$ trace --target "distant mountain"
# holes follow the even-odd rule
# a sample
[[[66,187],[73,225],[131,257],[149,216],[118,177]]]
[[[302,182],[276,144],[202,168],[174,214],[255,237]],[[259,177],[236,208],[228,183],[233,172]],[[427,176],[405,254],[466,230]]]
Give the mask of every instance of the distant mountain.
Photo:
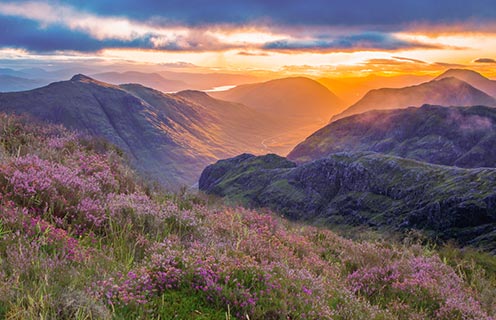
[[[207,90],[219,87],[233,85],[239,85],[248,83],[252,83],[260,81],[259,77],[251,75],[243,74],[215,73],[186,72],[167,71],[159,71],[158,73],[163,77],[167,79],[175,80],[187,83],[189,89],[202,90]]]
[[[199,183],[200,190],[256,207],[268,207],[291,218],[333,224],[366,225],[397,230],[422,229],[436,238],[446,239],[453,238],[461,243],[477,245],[489,250],[496,250],[496,168],[465,169],[428,164],[397,157],[374,153],[341,153],[298,166],[287,159],[274,155],[257,157],[245,154],[234,158],[220,161],[207,167],[202,173]]]
[[[56,82],[42,88],[23,92],[0,94],[0,111],[10,113],[27,113],[43,120],[63,124],[69,128],[81,130],[106,138],[124,150],[138,169],[167,186],[177,187],[183,184],[190,185],[195,182],[204,166],[220,158],[238,154],[246,150],[258,152],[261,146],[259,137],[255,136],[249,141],[233,143],[233,128],[236,118],[257,116],[244,106],[219,101],[215,108],[216,100],[211,98],[209,107],[199,104],[180,95],[171,95],[138,85],[126,85],[121,87],[98,81],[83,75],[76,75],[69,81]],[[232,108],[233,112],[229,113],[221,111],[227,108]],[[258,128],[260,135],[264,134],[263,128]],[[241,125],[238,130],[243,130]]]
[[[123,73],[115,72],[109,72],[96,74],[92,76],[94,78],[98,80],[117,85],[131,83],[135,83],[158,90],[165,92],[173,92],[187,89],[189,86],[188,84],[182,81],[174,80],[169,80],[164,78],[157,73],[148,73],[132,71],[122,72]]]
[[[475,105],[496,106],[496,99],[490,96],[486,93],[457,78],[450,77],[437,80],[430,81],[419,85],[401,88],[386,88],[369,91],[362,99],[339,114],[332,117],[331,121],[335,121],[349,116],[373,110],[394,109],[406,108],[411,106],[418,107],[424,104],[430,104],[448,106],[471,106]]]
[[[297,77],[274,80],[262,83],[242,85],[226,91],[214,92],[209,93],[214,97],[225,100],[238,102],[248,106],[274,120],[273,125],[279,128],[277,134],[262,141],[266,151],[286,155],[295,145],[327,123],[330,116],[340,111],[342,104],[339,98],[318,82],[307,78]]]
[[[436,80],[445,79],[445,78],[454,77],[468,83],[474,87],[496,98],[496,80],[491,80],[476,72],[472,70],[466,69],[450,69],[445,72],[436,78]]]
[[[350,77],[328,78],[319,78],[317,81],[325,86],[339,97],[348,105],[350,105],[356,102],[366,94],[370,90],[382,88],[398,88],[415,85],[432,80],[432,77],[428,76],[412,75],[399,75],[387,77],[385,76],[370,75],[362,77]]]
[[[0,74],[0,92],[6,92],[21,91],[30,90],[47,84],[48,81],[37,79],[30,79],[9,75],[4,75]]]
[[[496,108],[480,106],[468,107],[446,107],[425,105],[420,108],[410,108],[404,109],[371,111],[341,119],[333,122],[316,132],[294,148],[289,154],[288,158],[299,163],[324,158],[333,153],[346,151],[371,151],[400,156],[436,164],[451,165],[462,167],[496,167],[496,112]]]
[[[316,119],[329,117],[341,110],[342,103],[338,97],[321,84],[308,78],[300,77],[288,78],[273,80],[267,82],[242,85],[226,91],[212,93],[213,96],[221,99],[238,102],[242,103],[261,112],[281,118],[299,119],[298,121],[312,120]]]
[[[21,77],[28,78],[29,76],[27,73],[19,70],[15,70],[10,68],[0,68],[0,75],[5,75],[17,77]]]

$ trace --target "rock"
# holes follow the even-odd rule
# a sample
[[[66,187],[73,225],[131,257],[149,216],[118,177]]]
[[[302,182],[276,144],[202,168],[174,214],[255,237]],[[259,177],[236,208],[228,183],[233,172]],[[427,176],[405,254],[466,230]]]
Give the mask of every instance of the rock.
[[[199,188],[207,193],[219,195],[249,206],[270,208],[293,219],[322,221],[330,223],[360,224],[402,230],[413,228],[429,230],[441,238],[454,238],[466,244],[477,237],[484,236],[480,232],[496,230],[496,169],[487,168],[479,169],[466,169],[428,164],[398,157],[369,152],[358,152],[354,153],[338,153],[326,158],[298,165],[284,158],[274,155],[257,157],[245,154],[234,158],[219,161],[205,169],[201,175]],[[463,231],[463,237],[457,237]]]

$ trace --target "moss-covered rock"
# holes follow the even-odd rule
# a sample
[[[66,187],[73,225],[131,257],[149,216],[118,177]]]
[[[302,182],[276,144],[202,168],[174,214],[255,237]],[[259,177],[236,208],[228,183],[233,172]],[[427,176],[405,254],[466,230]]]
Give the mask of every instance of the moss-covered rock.
[[[201,176],[199,186],[201,190],[258,207],[268,207],[295,219],[326,221],[330,223],[361,224],[380,227],[391,227],[398,230],[414,228],[429,230],[438,237],[456,239],[462,243],[473,243],[478,238],[486,240],[483,247],[488,248],[486,234],[494,233],[496,229],[496,169],[489,168],[467,169],[429,164],[398,157],[369,152],[341,153],[298,166],[284,158],[273,155],[258,157],[245,154],[231,159],[221,161],[206,168]],[[493,243],[491,250],[496,248]]]

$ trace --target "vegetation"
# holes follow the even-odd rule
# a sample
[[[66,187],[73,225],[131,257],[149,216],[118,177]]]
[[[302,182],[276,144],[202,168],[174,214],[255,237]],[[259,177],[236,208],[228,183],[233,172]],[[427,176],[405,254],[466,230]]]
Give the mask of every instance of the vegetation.
[[[495,279],[495,257],[477,252],[462,252],[455,248],[434,249],[416,244],[401,244],[347,240],[328,230],[292,223],[270,213],[225,206],[204,196],[186,193],[170,194],[148,188],[138,180],[113,147],[55,126],[41,125],[13,116],[1,116],[0,181],[0,318],[15,319],[123,319],[466,319],[489,319],[496,314]]]
[[[481,168],[467,169],[435,165],[394,156],[370,152],[335,153],[329,157],[298,165],[278,155],[255,156],[245,154],[233,158],[219,161],[205,169],[199,181],[199,189],[251,207],[267,207],[290,218],[324,225],[370,226],[382,231],[405,232],[412,230],[421,230],[433,240],[456,239],[460,244],[476,246],[490,252],[496,253],[496,169],[492,168]]]

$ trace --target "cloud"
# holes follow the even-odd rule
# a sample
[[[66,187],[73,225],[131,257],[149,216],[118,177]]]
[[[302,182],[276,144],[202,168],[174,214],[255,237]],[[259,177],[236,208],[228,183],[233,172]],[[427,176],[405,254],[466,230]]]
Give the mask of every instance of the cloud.
[[[157,65],[163,66],[169,68],[177,68],[181,69],[186,68],[197,68],[198,66],[194,64],[188,62],[180,61],[179,61],[177,62],[160,63]]]
[[[473,0],[468,4],[457,1],[439,0],[435,6],[426,0],[406,0],[392,3],[388,0],[335,2],[331,3],[326,0],[310,0],[303,2],[295,0],[259,0],[243,1],[221,0],[213,2],[201,0],[189,0],[187,6],[180,0],[158,1],[147,0],[135,1],[128,0],[112,1],[90,0],[48,0],[44,1],[4,1],[0,3],[0,30],[17,30],[15,34],[0,37],[0,46],[22,48],[39,52],[70,50],[90,52],[108,48],[138,48],[171,51],[203,52],[236,49],[241,55],[265,50],[289,53],[303,51],[320,52],[366,50],[435,49],[442,46],[398,37],[393,32],[407,28],[418,21],[429,24],[438,21],[450,24],[477,18],[481,21],[496,19],[496,13],[486,7],[492,4],[490,0]],[[376,32],[362,32],[373,27]]]
[[[441,21],[445,23],[458,23],[463,21],[474,20],[480,25],[492,21],[496,18],[496,13],[493,0],[474,0],[468,1],[438,0],[434,3],[430,0],[404,0],[400,1],[382,0],[365,0],[343,1],[313,0],[302,1],[298,0],[256,0],[244,1],[222,0],[211,1],[199,0],[189,0],[186,6],[184,1],[174,0],[165,1],[147,0],[121,0],[117,3],[113,1],[89,0],[64,0],[59,2],[71,5],[80,4],[89,10],[103,15],[116,16],[126,16],[136,20],[145,21],[155,20],[159,23],[177,24],[192,26],[201,26],[215,24],[229,24],[244,25],[262,21],[269,21],[273,24],[280,25],[329,26],[376,26],[388,30],[395,28],[399,25],[407,25],[420,22],[436,24]]]
[[[139,39],[128,41],[115,40],[103,41],[97,40],[85,33],[77,31],[68,30],[60,26],[48,26],[44,28],[40,28],[37,22],[22,19],[10,18],[2,18],[0,21],[0,30],[15,30],[15,32],[4,32],[0,38],[0,47],[7,47],[24,48],[30,51],[41,52],[47,52],[65,50],[70,50],[86,52],[97,51],[106,47],[119,47],[123,46],[134,47],[141,47],[144,43]]]
[[[332,39],[327,39],[293,40],[283,40],[271,42],[264,45],[262,48],[277,51],[294,50],[317,51],[340,51],[363,50],[393,50],[417,48],[426,48],[431,49],[440,47],[430,44],[425,44],[415,41],[409,41],[400,39],[390,34],[375,32],[367,32],[358,34],[339,36]]]
[[[409,62],[415,63],[426,64],[427,64],[427,62],[420,60],[411,58],[395,56],[392,56],[393,59]]]
[[[244,51],[240,51],[236,54],[238,55],[245,56],[267,56],[270,54],[263,52],[254,52]]]
[[[465,65],[461,64],[452,63],[442,62],[434,62],[435,65],[448,68],[461,68],[466,67]]]
[[[496,63],[496,60],[489,58],[479,58],[472,61],[475,63]]]

